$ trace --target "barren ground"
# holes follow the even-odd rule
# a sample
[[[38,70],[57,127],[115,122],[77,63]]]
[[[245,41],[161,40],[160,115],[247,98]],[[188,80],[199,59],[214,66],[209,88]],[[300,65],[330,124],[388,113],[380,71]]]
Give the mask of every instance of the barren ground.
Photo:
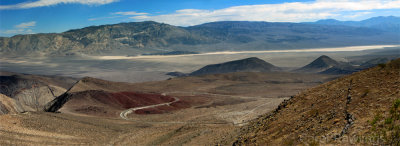
[[[239,128],[250,120],[275,109],[283,100],[305,89],[335,78],[335,76],[285,73],[234,73],[230,74],[211,75],[196,77],[175,78],[170,80],[154,82],[138,83],[132,86],[135,90],[150,93],[158,93],[178,98],[181,102],[187,102],[191,106],[180,109],[170,110],[171,106],[162,106],[139,110],[127,115],[128,120],[122,119],[118,112],[113,116],[106,117],[93,114],[63,110],[59,113],[28,112],[26,113],[0,116],[0,145],[11,145],[15,144],[38,145],[46,144],[51,145],[69,145],[73,144],[90,145],[196,145],[231,144]]]

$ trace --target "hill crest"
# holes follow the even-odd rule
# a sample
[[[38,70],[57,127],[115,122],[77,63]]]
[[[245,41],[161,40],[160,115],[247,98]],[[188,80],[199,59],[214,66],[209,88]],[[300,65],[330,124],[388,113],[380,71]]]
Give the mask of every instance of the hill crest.
[[[332,67],[336,67],[339,66],[339,63],[331,58],[325,55],[323,55],[314,60],[310,63],[306,65],[305,66],[295,70],[295,71],[300,72],[319,72],[323,71]]]
[[[208,65],[200,69],[189,74],[190,75],[197,75],[216,74],[222,73],[239,72],[266,72],[277,71],[281,70],[280,68],[273,65],[267,62],[256,57],[249,57],[251,58],[246,58],[244,59],[231,61],[223,63],[217,64]]]
[[[296,72],[309,73],[313,73],[332,74],[349,74],[360,70],[360,69],[349,64],[348,63],[338,62],[335,60],[325,55],[322,55],[310,63],[298,69],[294,70]]]

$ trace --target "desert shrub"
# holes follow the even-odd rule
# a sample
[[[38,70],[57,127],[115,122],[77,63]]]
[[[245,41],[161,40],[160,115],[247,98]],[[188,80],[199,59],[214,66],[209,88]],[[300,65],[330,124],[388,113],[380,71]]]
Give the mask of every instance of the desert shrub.
[[[363,95],[360,97],[362,98],[366,97],[370,91],[370,89],[365,89]]]
[[[312,109],[309,113],[309,115],[316,116],[320,113],[319,112],[318,109]]]
[[[308,145],[311,146],[319,146],[320,145],[319,141],[313,140],[309,142]]]
[[[377,113],[374,118],[371,122],[371,125],[374,126],[378,123],[376,122],[379,122],[380,121],[382,117],[380,113]]]
[[[400,59],[394,59],[396,60],[392,60],[389,64],[389,65],[391,68],[400,69]]]
[[[397,109],[400,105],[400,98],[398,99],[396,99],[393,105],[393,108]]]
[[[288,146],[293,146],[294,144],[294,140],[292,139],[288,139],[284,141],[283,145]]]
[[[385,68],[386,66],[386,64],[382,63],[377,65],[381,68]]]
[[[385,119],[385,124],[392,124],[393,120],[391,117]]]
[[[383,141],[385,145],[400,145],[400,114],[399,110],[400,106],[400,99],[395,99],[397,100],[394,100],[392,105],[390,108],[390,114],[383,116],[381,114],[377,113],[374,118],[371,122],[372,128],[372,135],[377,138],[378,141]]]

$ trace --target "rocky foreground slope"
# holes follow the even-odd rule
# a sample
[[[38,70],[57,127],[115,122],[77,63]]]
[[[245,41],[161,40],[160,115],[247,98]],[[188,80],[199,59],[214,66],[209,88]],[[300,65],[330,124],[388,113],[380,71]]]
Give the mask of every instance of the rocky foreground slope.
[[[299,94],[284,102],[272,113],[263,115],[241,130],[241,135],[234,143],[234,145],[250,144],[251,145],[262,145],[266,144],[275,145],[279,145],[308,144],[312,145],[320,143],[349,144],[379,144],[400,145],[400,59],[398,59],[386,64],[381,64],[376,67],[352,74],[336,80],[317,86]]]

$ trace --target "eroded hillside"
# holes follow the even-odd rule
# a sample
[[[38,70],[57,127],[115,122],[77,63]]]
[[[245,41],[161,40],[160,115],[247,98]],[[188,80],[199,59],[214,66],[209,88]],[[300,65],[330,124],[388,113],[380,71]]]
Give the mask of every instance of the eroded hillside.
[[[67,89],[71,87],[74,82],[76,82],[76,79],[68,77],[51,76],[35,75],[23,74],[1,71],[0,74],[0,93],[5,95],[4,98],[12,98],[7,100],[11,101],[23,110],[16,110],[20,112],[25,111],[42,111],[44,105],[58,96],[64,93]]]

